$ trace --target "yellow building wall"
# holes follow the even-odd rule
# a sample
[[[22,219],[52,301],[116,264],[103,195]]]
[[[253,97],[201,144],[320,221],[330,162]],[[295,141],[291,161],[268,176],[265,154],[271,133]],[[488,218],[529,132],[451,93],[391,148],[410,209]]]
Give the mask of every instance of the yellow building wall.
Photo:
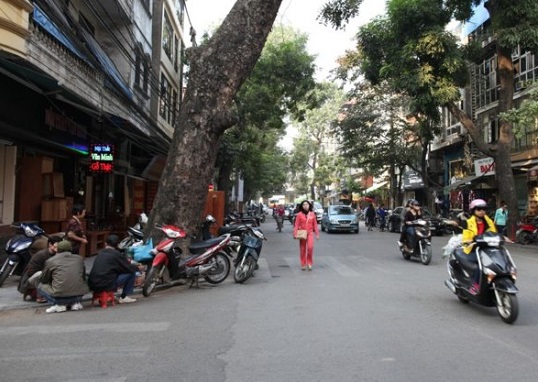
[[[2,10],[0,13],[0,51],[6,51],[20,56],[25,57],[26,53],[26,40],[30,34],[29,29],[29,13],[33,10],[31,3],[25,0],[0,0],[0,9]]]

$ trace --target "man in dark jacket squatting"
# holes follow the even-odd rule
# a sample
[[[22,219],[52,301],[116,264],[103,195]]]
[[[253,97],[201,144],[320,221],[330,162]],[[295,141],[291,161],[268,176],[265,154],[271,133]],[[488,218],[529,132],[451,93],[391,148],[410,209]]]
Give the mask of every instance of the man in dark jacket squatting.
[[[127,296],[133,293],[138,266],[130,263],[126,256],[117,249],[119,239],[117,235],[109,235],[106,241],[106,247],[98,252],[90,273],[88,282],[90,289],[94,292],[113,291],[122,286],[122,292],[118,300],[119,304],[128,303],[133,303],[138,300]]]

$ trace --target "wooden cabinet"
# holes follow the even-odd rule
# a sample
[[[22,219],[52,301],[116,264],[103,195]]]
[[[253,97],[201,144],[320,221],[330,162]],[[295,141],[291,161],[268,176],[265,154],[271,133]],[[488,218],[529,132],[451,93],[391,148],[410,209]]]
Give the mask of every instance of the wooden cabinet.
[[[42,174],[53,172],[53,159],[46,157],[23,157],[20,162],[20,168],[17,172],[17,204],[15,212],[15,221],[39,221],[41,213],[41,204],[43,196],[42,178]]]
[[[64,221],[68,219],[71,215],[71,211],[69,208],[69,200],[66,198],[58,198],[56,199],[43,200],[41,204],[41,221],[45,222],[56,221]]]

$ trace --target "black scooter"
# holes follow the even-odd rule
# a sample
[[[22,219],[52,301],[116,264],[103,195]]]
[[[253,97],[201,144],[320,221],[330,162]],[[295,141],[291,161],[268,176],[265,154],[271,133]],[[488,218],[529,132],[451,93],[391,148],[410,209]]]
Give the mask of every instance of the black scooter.
[[[429,224],[426,220],[422,219],[418,219],[411,222],[411,226],[414,227],[416,236],[414,246],[413,248],[406,248],[406,245],[400,246],[400,250],[405,260],[409,260],[413,257],[420,259],[423,265],[428,265],[431,261],[432,257],[431,236],[431,232]]]
[[[451,292],[455,294],[462,303],[474,302],[480,305],[491,307],[496,306],[498,314],[505,323],[511,324],[517,319],[519,310],[517,297],[518,289],[515,284],[517,273],[516,267],[508,251],[504,246],[504,241],[501,235],[491,232],[487,232],[474,238],[475,246],[472,250],[477,252],[478,264],[467,260],[467,256],[460,247],[455,249],[450,253],[447,265],[449,277],[444,283]],[[477,294],[470,293],[470,288],[473,282],[473,273],[478,269],[480,273],[479,289]]]
[[[34,223],[28,223],[23,222],[19,223],[13,223],[12,227],[16,228],[19,233],[7,241],[5,249],[7,257],[0,270],[0,288],[7,278],[13,275],[21,275],[32,256],[33,244],[41,237],[47,237],[44,230]]]
[[[235,267],[234,278],[235,282],[240,283],[244,282],[254,275],[254,271],[259,268],[257,264],[261,251],[263,240],[267,240],[264,235],[261,229],[257,227],[248,227],[248,230],[243,234],[241,244],[235,263]]]

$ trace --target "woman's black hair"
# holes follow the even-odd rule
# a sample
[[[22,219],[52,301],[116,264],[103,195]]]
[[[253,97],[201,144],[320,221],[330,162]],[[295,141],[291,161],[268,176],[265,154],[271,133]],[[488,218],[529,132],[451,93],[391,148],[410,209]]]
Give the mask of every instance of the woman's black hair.
[[[311,201],[305,200],[300,203],[300,212],[301,210],[304,214],[305,212],[303,208],[303,204],[306,202],[308,203],[309,207],[309,211],[313,211],[314,210],[313,207],[313,203],[309,202]]]

